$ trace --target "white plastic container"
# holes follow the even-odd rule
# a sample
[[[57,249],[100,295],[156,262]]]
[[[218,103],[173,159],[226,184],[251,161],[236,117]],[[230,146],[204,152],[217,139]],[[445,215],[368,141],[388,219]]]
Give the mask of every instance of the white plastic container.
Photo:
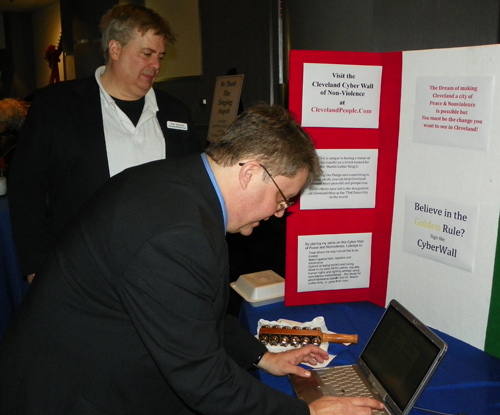
[[[284,300],[284,278],[283,278],[272,270],[268,270],[259,272],[241,275],[236,282],[230,284],[233,289],[254,307],[257,307],[274,303]]]

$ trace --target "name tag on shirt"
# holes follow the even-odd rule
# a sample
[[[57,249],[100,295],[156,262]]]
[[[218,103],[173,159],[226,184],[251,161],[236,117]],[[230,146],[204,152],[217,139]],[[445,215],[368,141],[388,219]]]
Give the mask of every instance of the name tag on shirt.
[[[167,128],[186,131],[188,128],[187,124],[185,123],[178,122],[172,121],[167,121]]]

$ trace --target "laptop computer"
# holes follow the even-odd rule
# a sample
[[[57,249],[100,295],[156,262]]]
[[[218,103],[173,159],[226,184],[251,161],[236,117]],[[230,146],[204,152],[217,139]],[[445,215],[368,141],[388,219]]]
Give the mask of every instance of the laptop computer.
[[[313,370],[311,378],[304,378],[291,374],[289,378],[298,397],[309,403],[325,395],[336,396],[371,396],[385,403],[385,410],[376,413],[392,415],[407,415],[440,363],[447,350],[447,344],[398,302],[392,299],[382,317],[359,357],[357,365],[335,366]],[[354,375],[358,379],[346,382],[346,371]],[[351,390],[353,382],[363,387],[364,391]]]

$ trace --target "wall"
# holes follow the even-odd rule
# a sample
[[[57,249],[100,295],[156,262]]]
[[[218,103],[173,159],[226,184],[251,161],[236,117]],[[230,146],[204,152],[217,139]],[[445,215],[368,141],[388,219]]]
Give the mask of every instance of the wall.
[[[498,0],[443,0],[437,2],[433,0],[406,1],[396,0],[359,0],[355,2],[348,0],[316,0],[314,4],[301,0],[285,0],[284,4],[287,17],[291,49],[381,52],[456,47],[498,43],[498,26],[499,4]]]
[[[168,19],[173,32],[176,36],[176,42],[172,45],[168,45],[159,74],[157,78],[157,82],[188,76],[200,76],[202,72],[201,49],[201,37],[199,19],[199,13],[198,0],[183,0],[182,2],[159,0],[145,0],[145,6],[154,10],[162,16]]]
[[[22,99],[35,90],[35,76],[31,21],[31,17],[30,13],[13,12],[3,13],[5,33],[5,49],[0,50],[0,70],[2,73],[2,92],[5,97],[18,98]],[[23,31],[18,29],[23,27]]]
[[[100,36],[99,25],[101,18],[110,8],[119,3],[119,0],[60,0],[61,19],[62,31],[62,42],[65,52],[70,56],[71,64],[71,71],[77,79],[92,75],[97,67],[103,65],[104,61],[100,48]]]
[[[34,56],[36,76],[36,88],[41,88],[48,85],[51,71],[47,62],[44,58],[46,48],[50,45],[58,46],[61,33],[61,19],[59,3],[55,3],[32,13],[33,40],[34,50]],[[64,74],[63,55],[61,55],[59,65],[60,81],[64,80]]]
[[[300,0],[286,0],[284,6],[286,21],[286,30],[288,37],[290,49],[303,50],[361,51],[373,52],[373,38],[376,32],[373,27],[375,6],[373,0],[358,0],[354,2],[347,0],[330,1],[326,0],[317,0],[313,4]]]
[[[373,18],[374,24],[373,51],[381,52],[405,50],[415,50],[493,44],[498,42],[499,9],[499,0],[443,0],[439,1],[431,0],[408,1],[394,0],[376,0]]]
[[[48,84],[50,73],[48,62],[44,59],[46,48],[51,44],[57,46],[61,30],[61,23],[59,7],[59,2],[30,13],[26,12],[9,12],[3,14],[5,30],[5,49],[0,50],[0,70],[2,74],[3,93],[6,96],[24,99],[36,90]],[[64,69],[63,62],[59,62],[59,68],[62,81],[64,78]],[[24,30],[19,30],[20,26]]]

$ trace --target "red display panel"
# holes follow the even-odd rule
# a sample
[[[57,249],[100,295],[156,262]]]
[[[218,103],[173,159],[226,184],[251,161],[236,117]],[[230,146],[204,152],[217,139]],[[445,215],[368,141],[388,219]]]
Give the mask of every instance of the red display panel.
[[[387,285],[396,169],[399,128],[402,69],[402,52],[385,53],[333,52],[325,51],[290,51],[289,109],[301,123],[302,113],[304,63],[381,66],[382,70],[380,98],[379,123],[378,128],[340,128],[304,127],[311,136],[317,149],[378,149],[378,155],[375,204],[373,209],[340,209],[300,210],[300,201],[289,209],[287,220],[285,292],[285,305],[320,304],[334,302],[369,301],[385,307]],[[304,235],[358,234],[356,233],[372,233],[370,279],[368,288],[298,292],[298,237]]]

